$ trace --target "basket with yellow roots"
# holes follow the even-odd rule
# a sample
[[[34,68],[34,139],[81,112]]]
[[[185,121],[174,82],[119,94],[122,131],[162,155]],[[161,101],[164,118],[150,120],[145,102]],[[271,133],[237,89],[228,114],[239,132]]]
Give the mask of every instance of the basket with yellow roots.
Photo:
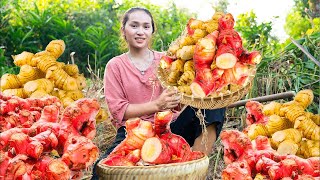
[[[174,41],[170,45],[165,55],[161,59],[158,68],[158,78],[164,88],[176,87],[181,94],[181,103],[201,109],[215,109],[225,107],[239,100],[247,94],[251,87],[254,76],[256,72],[256,66],[261,60],[261,54],[257,51],[247,52],[242,45],[242,41],[240,35],[233,29],[234,23],[233,16],[229,13],[227,14],[216,12],[211,19],[204,21],[194,19],[190,19],[187,24],[185,31]]]

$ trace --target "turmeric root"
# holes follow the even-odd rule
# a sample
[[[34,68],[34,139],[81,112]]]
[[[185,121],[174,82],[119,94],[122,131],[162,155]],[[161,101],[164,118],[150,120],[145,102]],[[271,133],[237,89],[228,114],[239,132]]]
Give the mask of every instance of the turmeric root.
[[[51,55],[57,59],[62,55],[65,49],[65,44],[63,40],[52,40],[52,42],[51,40],[47,46],[46,46],[45,50],[49,52]]]
[[[52,92],[54,87],[53,83],[49,80],[45,78],[40,78],[42,79],[39,79],[27,82],[24,86],[24,90],[29,94],[31,94],[37,90],[43,90],[48,94]]]
[[[80,90],[84,89],[86,86],[86,79],[84,75],[83,74],[79,74],[73,77],[76,79],[76,80],[79,91]]]
[[[310,140],[306,139],[302,139],[302,141],[298,144],[299,146],[297,154],[298,155],[302,156],[303,158],[316,157],[320,157],[320,150],[319,152],[320,146],[320,142],[318,141]]]
[[[303,134],[305,138],[313,140],[320,140],[320,127],[315,124],[311,119],[304,115],[297,118],[294,124],[294,128],[300,130]]]
[[[294,101],[298,102],[305,110],[313,101],[314,97],[312,90],[308,89],[304,89],[306,90],[302,90],[297,93],[294,98]]]
[[[270,132],[269,134],[268,130],[265,125],[261,124],[250,124],[252,125],[248,126],[248,134],[247,132],[248,137],[252,140],[258,138],[256,137],[260,135],[263,136],[270,136]]]
[[[32,66],[33,67],[37,66],[36,65],[36,61],[32,61],[32,56],[33,58],[34,54],[29,52],[23,51],[23,52],[17,55],[12,55],[13,61],[14,59],[14,64],[20,67],[27,64],[28,65]]]
[[[52,56],[49,52],[45,51],[42,51],[37,53],[33,56],[32,61],[35,61],[36,63],[37,68],[39,68],[42,72],[47,73],[49,71],[51,71],[57,69],[57,63],[56,58]]]
[[[4,74],[1,78],[0,87],[1,87],[1,91],[8,89],[13,89],[22,87],[22,84],[17,76],[17,75],[6,73],[8,74]]]
[[[194,71],[194,64],[193,60],[188,60],[190,61],[186,61],[184,64],[183,70],[184,68],[183,72],[190,71]]]
[[[195,77],[195,72],[193,71],[185,71],[181,76],[177,83],[179,83],[177,84],[181,86],[184,85],[190,85],[193,81]]]
[[[194,45],[196,41],[190,36],[188,35],[184,36],[182,36],[179,40],[179,45],[181,49],[183,46]]]
[[[195,45],[191,45],[187,46],[183,46],[181,49],[177,50],[176,54],[177,58],[184,60],[189,60],[193,58]]]
[[[283,118],[277,115],[273,114],[274,115],[269,116],[268,123],[267,121],[266,127],[269,133],[272,134],[278,131],[290,128],[294,127],[293,126],[293,125],[290,121],[285,118]]]
[[[297,143],[294,141],[290,139],[286,140],[285,140],[278,145],[277,152],[281,155],[289,155],[287,154],[295,155],[298,151],[299,147]]]
[[[208,34],[206,30],[199,29],[195,29],[195,30],[192,36],[191,36],[194,42],[196,42],[200,39],[204,37]]]
[[[20,71],[18,75],[17,76],[19,80],[22,84],[24,84],[30,81],[42,78],[46,77],[45,76],[45,74],[37,68],[33,67],[29,65],[25,64],[20,67]]]
[[[281,103],[280,103],[273,101],[269,103],[264,105],[263,108],[263,113],[265,116],[269,116],[274,114],[276,115],[280,115],[280,113]]]
[[[46,74],[46,78],[50,79],[50,80],[54,81],[55,87],[60,88],[58,89],[69,90],[77,90],[78,88],[78,83],[76,79],[70,76],[62,69],[57,68],[51,72],[49,72]]]
[[[320,114],[314,114],[310,112],[306,112],[306,116],[309,118],[319,126],[320,126]]]
[[[302,139],[302,134],[299,130],[291,128],[290,128],[288,129],[287,129],[275,132],[272,136],[272,140],[277,146],[282,142],[286,140],[292,140],[294,142],[298,144]]]
[[[170,72],[167,80],[169,84],[175,85],[179,79],[183,71],[183,67],[184,63],[181,59],[178,59],[173,62],[172,63],[170,68]]]
[[[182,86],[178,86],[179,93],[180,92],[188,95],[192,95],[192,93],[191,89],[189,85],[184,85]]]
[[[68,75],[73,76],[79,74],[79,70],[77,65],[75,64],[68,64],[62,67],[64,68],[62,68]]]
[[[41,98],[50,96],[50,94],[44,90],[42,89],[38,89],[40,90],[37,90],[33,92],[29,95],[29,98]]]
[[[8,96],[16,96],[22,98],[27,98],[28,96],[28,95],[24,89],[25,88],[18,88],[14,89],[7,89],[3,91],[3,95]]]

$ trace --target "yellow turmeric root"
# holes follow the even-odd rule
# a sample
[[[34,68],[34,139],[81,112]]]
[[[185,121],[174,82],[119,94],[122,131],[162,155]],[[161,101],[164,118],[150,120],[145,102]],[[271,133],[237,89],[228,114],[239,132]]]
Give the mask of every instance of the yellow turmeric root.
[[[45,78],[40,78],[42,79],[38,79],[31,81],[27,82],[24,86],[24,90],[25,90],[27,94],[31,94],[36,91],[38,90],[42,90],[46,92],[48,94],[52,92],[54,88],[54,84],[49,80]]]
[[[299,148],[297,154],[298,155],[304,158],[315,157],[320,157],[320,141],[316,141],[307,139],[302,139],[302,140],[299,144]]]
[[[280,143],[286,140],[291,140],[298,144],[302,139],[302,134],[299,130],[291,128],[290,128],[288,129],[287,129],[275,132],[272,136],[272,142],[277,146],[279,146]]]
[[[62,55],[65,49],[65,44],[63,40],[53,40],[46,46],[45,50],[49,52],[51,55],[57,59]]]
[[[36,62],[37,69],[38,67],[42,72],[46,73],[51,70],[51,71],[56,69],[58,68],[56,58],[51,55],[51,54],[46,51],[42,51],[37,53],[33,56],[32,61]]]
[[[183,46],[181,49],[177,50],[176,54],[177,58],[184,60],[189,60],[193,58],[195,45],[191,45],[187,46]]]
[[[250,124],[252,125],[248,126],[248,130],[247,134],[250,139],[252,140],[256,139],[256,137],[260,135],[265,136],[270,136],[270,132],[269,134],[268,130],[265,125],[261,124]]]
[[[286,140],[285,140],[278,145],[278,147],[277,152],[281,155],[295,155],[298,151],[299,147],[298,144],[294,141],[290,139]]]
[[[314,114],[310,112],[306,112],[306,116],[309,118],[319,126],[320,126],[320,114]]]
[[[200,39],[204,37],[208,34],[206,30],[199,29],[195,29],[195,30],[192,36],[193,41],[196,42]]]
[[[20,71],[18,75],[17,76],[19,80],[22,84],[24,84],[30,81],[42,78],[46,77],[45,76],[45,74],[37,68],[33,67],[29,65],[25,64],[20,67]]]
[[[176,85],[178,80],[179,80],[181,75],[183,71],[184,63],[185,62],[180,59],[176,59],[178,60],[173,61],[170,68],[170,71],[167,81],[170,85]]]
[[[85,88],[86,86],[86,79],[83,74],[78,74],[75,76],[72,77],[75,78],[77,83],[78,89],[81,90]]]
[[[32,93],[31,93],[29,97],[32,98],[39,98],[46,97],[50,96],[50,94],[44,90],[42,89],[38,89],[40,90],[37,90]]]
[[[180,92],[188,95],[192,95],[192,93],[191,89],[189,85],[181,85],[183,86],[178,86],[179,93]]]
[[[75,75],[79,74],[79,70],[77,65],[75,64],[68,64],[62,67],[64,68],[62,68],[67,74],[71,76],[75,76]]]
[[[62,69],[58,69],[60,68],[56,69],[47,73],[45,77],[53,81],[54,81],[55,87],[60,88],[58,89],[69,90],[78,90],[78,84],[76,79],[70,76]]]
[[[21,98],[27,98],[28,96],[28,95],[24,90],[23,88],[17,88],[13,89],[7,89],[3,91],[3,95],[8,96],[17,96]]]
[[[171,73],[172,71],[176,71],[183,72],[184,70],[184,61],[180,60],[182,59],[178,59],[174,61],[173,61],[170,68]]]
[[[308,89],[304,89],[306,90],[302,90],[297,93],[294,98],[294,101],[298,102],[305,110],[313,101],[314,97],[312,90]]]
[[[182,37],[179,39],[179,45],[180,47],[178,48],[182,48],[183,46],[194,45],[195,43],[194,39],[191,37],[187,35]]]
[[[273,101],[263,106],[263,110],[262,110],[264,115],[267,116],[274,115],[272,114],[280,115],[280,113],[281,103],[280,103]]]
[[[180,76],[181,76],[181,72],[179,71],[171,71],[169,74],[167,81],[170,85],[176,85],[178,80],[179,80]]]
[[[287,119],[274,114],[270,116],[269,115],[269,119],[266,125],[266,127],[269,133],[272,134],[278,131],[290,128],[294,127],[293,126],[293,124],[288,120]]]
[[[0,85],[1,91],[3,91],[7,89],[12,89],[21,88],[22,86],[22,84],[17,76],[18,75],[12,74],[6,73],[8,74],[4,74],[1,78]]]
[[[33,53],[25,51],[23,51],[23,52],[17,55],[12,55],[13,61],[14,59],[13,63],[18,66],[20,67],[26,64],[34,67],[36,66],[36,62],[31,60],[33,59],[31,58],[35,55]]]
[[[297,118],[294,124],[294,128],[300,130],[303,134],[305,138],[313,140],[320,140],[320,127],[317,125],[309,118],[305,115],[304,115]]]
[[[189,71],[194,71],[194,64],[193,60],[188,60],[190,61],[186,61],[184,64],[183,70],[184,72]]]
[[[177,84],[181,86],[184,85],[191,85],[191,84],[193,81],[195,77],[195,71],[187,71],[183,72],[183,73],[177,83]]]

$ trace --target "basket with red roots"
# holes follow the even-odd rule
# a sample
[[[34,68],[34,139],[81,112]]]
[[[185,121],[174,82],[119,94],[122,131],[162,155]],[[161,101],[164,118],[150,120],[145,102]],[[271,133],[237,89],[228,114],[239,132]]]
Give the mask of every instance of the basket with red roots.
[[[234,18],[230,13],[226,14],[217,12],[213,16],[209,21],[203,21],[195,19],[190,19],[186,27],[186,31],[176,40],[170,45],[166,55],[161,58],[158,70],[158,77],[164,87],[175,86],[179,90],[182,95],[181,103],[202,109],[213,109],[225,107],[242,98],[249,90],[256,71],[256,65],[261,62],[262,56],[258,51],[249,52],[243,48],[241,37],[234,29]]]

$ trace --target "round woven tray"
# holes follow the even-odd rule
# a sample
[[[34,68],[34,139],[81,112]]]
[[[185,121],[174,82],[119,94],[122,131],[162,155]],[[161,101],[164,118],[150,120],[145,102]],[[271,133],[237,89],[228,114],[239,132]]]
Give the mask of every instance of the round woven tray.
[[[201,180],[205,179],[208,171],[209,161],[208,157],[206,156],[200,159],[192,161],[180,163],[165,164],[150,166],[134,166],[130,167],[118,166],[109,166],[105,165],[100,162],[97,167],[97,173],[100,179],[109,180],[107,179],[118,180],[177,180]]]
[[[231,104],[239,100],[246,95],[249,91],[252,85],[254,76],[251,76],[248,83],[237,91],[232,92],[227,94],[223,94],[222,96],[214,97],[206,97],[204,98],[196,97],[182,93],[181,98],[181,103],[184,104],[200,109],[216,109],[226,107]],[[169,74],[170,73],[163,69],[159,67],[158,68],[157,76],[162,86],[166,88],[170,87],[166,81],[167,78]]]

